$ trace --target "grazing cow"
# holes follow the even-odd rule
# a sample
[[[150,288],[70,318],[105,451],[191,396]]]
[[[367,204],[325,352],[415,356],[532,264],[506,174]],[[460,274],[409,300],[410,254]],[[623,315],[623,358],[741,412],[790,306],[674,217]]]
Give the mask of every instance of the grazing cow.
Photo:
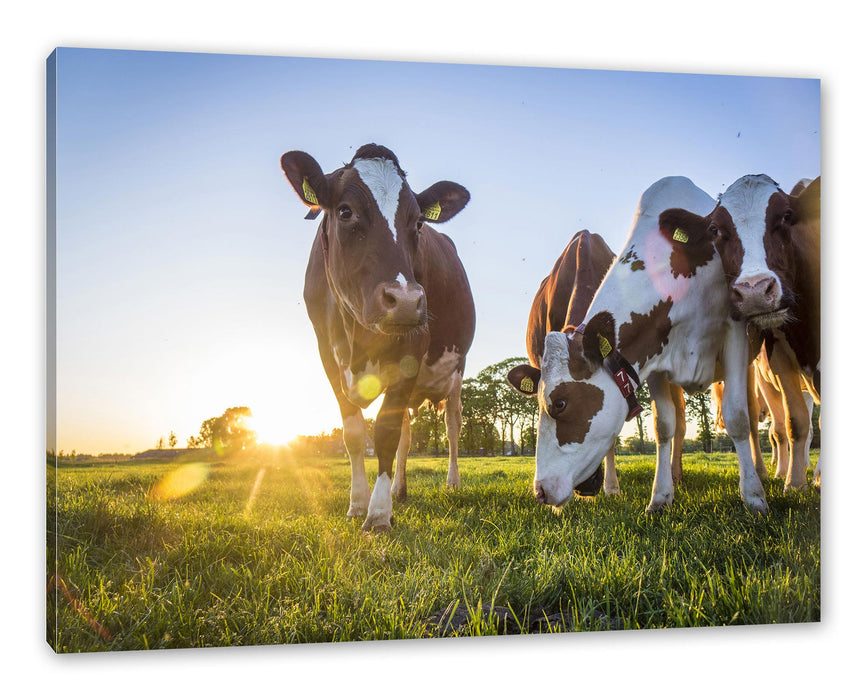
[[[690,216],[683,219],[682,227],[689,233],[709,229],[720,255],[729,285],[732,318],[746,320],[758,338],[752,345],[765,347],[770,368],[778,381],[783,397],[787,435],[792,451],[791,465],[786,474],[786,489],[806,487],[806,441],[811,429],[811,415],[802,396],[801,381],[816,402],[820,403],[820,177],[813,181],[803,180],[788,195],[767,175],[747,175],[733,183],[720,198],[717,206],[708,217]]]
[[[531,307],[526,334],[526,345],[533,372],[523,365],[509,371],[509,381],[519,391],[527,395],[535,395],[537,386],[534,376],[542,367],[545,338],[550,331],[572,332],[583,321],[590,303],[608,270],[616,257],[601,236],[584,230],[574,235],[555,263],[549,275],[542,280]],[[603,481],[605,495],[620,494],[613,445],[605,456],[603,477],[601,465],[587,480],[574,487],[579,495],[596,495]],[[685,425],[684,399],[682,389],[672,385],[672,398],[677,409],[677,429],[674,439],[673,471],[675,480],[681,479],[682,469],[681,462]]]
[[[525,374],[535,382],[540,409],[534,489],[539,502],[559,506],[571,498],[574,487],[588,479],[613,444],[627,417],[641,410],[634,399],[634,385],[646,379],[652,400],[658,443],[656,473],[648,513],[672,504],[674,492],[671,468],[671,443],[677,418],[669,385],[676,384],[690,392],[704,390],[716,379],[727,379],[723,410],[727,427],[736,447],[740,469],[740,490],[747,507],[756,512],[767,512],[766,499],[750,453],[748,412],[746,407],[748,344],[744,323],[730,319],[727,303],[728,289],[720,260],[706,229],[688,236],[679,224],[686,215],[705,216],[713,209],[715,201],[686,178],[669,176],[655,183],[642,195],[625,249],[603,280],[586,313],[586,320],[573,332],[552,331],[546,335],[540,370],[525,365]],[[517,374],[511,381],[523,381]]]
[[[461,391],[466,355],[475,334],[475,309],[469,283],[452,241],[429,226],[427,222],[445,223],[461,210],[469,200],[469,191],[454,182],[440,181],[418,194],[412,191],[393,151],[370,143],[358,150],[350,163],[325,176],[316,160],[304,152],[292,151],[281,156],[282,169],[297,194],[310,209],[307,219],[325,213],[312,246],[305,279],[304,300],[318,340],[319,355],[341,411],[344,439],[353,472],[348,517],[366,515],[363,529],[379,531],[391,528],[392,500],[406,498],[406,462],[410,441],[409,409],[416,410],[424,400],[444,405],[449,452],[448,487],[460,486],[457,453],[462,414]],[[362,411],[384,392],[384,398],[376,420],[374,440],[378,461],[378,476],[371,494],[364,467],[365,429]]]

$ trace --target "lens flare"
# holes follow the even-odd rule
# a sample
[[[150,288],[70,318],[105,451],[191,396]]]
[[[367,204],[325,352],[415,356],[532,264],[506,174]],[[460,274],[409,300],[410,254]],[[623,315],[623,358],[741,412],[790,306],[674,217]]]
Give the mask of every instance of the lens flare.
[[[361,397],[367,400],[373,400],[382,392],[382,383],[376,375],[368,374],[362,377],[358,383],[358,391]]]
[[[171,472],[160,479],[151,490],[150,496],[153,500],[160,501],[172,500],[187,495],[199,487],[207,480],[210,470],[209,465],[202,463],[192,463],[183,466]]]

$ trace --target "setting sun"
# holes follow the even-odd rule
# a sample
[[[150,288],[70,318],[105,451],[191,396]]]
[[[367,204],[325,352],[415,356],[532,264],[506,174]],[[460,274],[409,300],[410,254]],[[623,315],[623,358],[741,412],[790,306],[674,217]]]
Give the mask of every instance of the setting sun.
[[[296,437],[296,433],[291,429],[292,421],[288,412],[278,410],[266,411],[253,408],[252,415],[245,420],[247,427],[256,433],[258,444],[264,444],[281,445],[286,444]]]

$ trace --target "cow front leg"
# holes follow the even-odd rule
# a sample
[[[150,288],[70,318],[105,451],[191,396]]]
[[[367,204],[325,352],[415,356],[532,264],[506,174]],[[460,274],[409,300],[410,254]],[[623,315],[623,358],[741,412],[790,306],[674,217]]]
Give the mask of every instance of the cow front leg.
[[[396,456],[396,464],[393,482],[391,486],[391,491],[392,499],[399,501],[404,501],[407,497],[407,491],[406,470],[408,454],[411,442],[411,427],[408,408],[404,413],[401,430],[401,434]]]
[[[673,504],[674,488],[671,466],[671,445],[676,427],[676,410],[671,395],[670,383],[662,374],[652,374],[646,379],[651,398],[657,447],[657,454],[655,474],[650,502],[646,509],[647,513],[663,510]]]
[[[392,511],[392,497],[391,490],[393,474],[393,467],[402,432],[402,426],[408,397],[397,393],[387,392],[376,420],[374,441],[378,458],[378,474],[370,500],[366,519],[363,525],[365,531],[383,532],[391,529]]]
[[[446,487],[457,488],[461,485],[458,465],[459,439],[462,423],[462,402],[461,398],[462,382],[462,377],[456,373],[453,387],[445,402],[446,435],[449,445],[449,466],[446,481]]]
[[[618,481],[618,476],[615,467],[615,447],[612,446],[605,457],[604,484],[603,486],[605,495],[609,496],[620,495],[620,489]]]
[[[749,370],[747,341],[744,327],[739,323],[732,323],[726,338],[724,360],[725,389],[722,401],[722,411],[726,429],[734,444],[738,460],[740,493],[745,505],[751,512],[765,514],[769,511],[762,483],[757,473],[752,456],[752,447],[750,443],[750,421],[747,391]]]
[[[359,410],[343,418],[343,439],[349,456],[351,468],[351,482],[350,505],[346,516],[351,518],[363,516],[367,511],[371,496],[371,493],[365,470],[366,433],[363,415]]]

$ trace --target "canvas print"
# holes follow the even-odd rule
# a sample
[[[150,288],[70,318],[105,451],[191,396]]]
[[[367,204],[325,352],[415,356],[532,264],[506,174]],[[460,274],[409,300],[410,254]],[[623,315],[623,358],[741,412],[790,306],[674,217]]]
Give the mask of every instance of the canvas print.
[[[820,81],[815,79],[59,48],[47,59],[48,242],[47,641],[59,653],[713,627],[820,621]]]

